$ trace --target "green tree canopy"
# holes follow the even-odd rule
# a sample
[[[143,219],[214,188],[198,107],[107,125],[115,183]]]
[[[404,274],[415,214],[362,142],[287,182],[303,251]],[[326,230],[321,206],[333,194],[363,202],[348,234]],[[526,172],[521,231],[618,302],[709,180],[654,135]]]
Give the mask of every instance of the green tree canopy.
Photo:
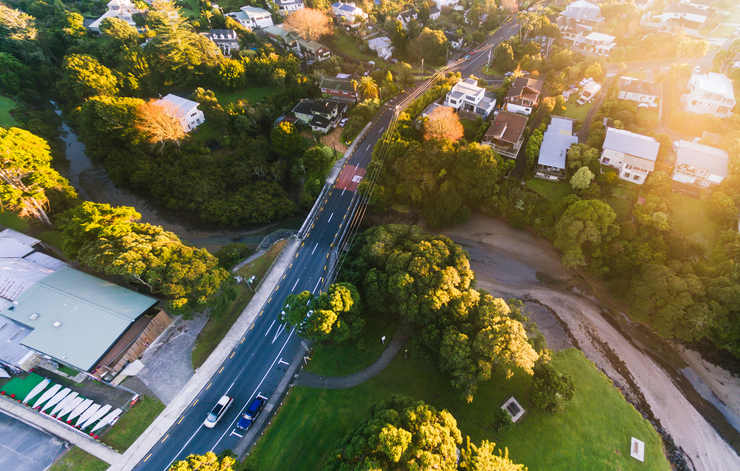
[[[588,167],[580,167],[570,179],[570,183],[573,189],[579,190],[583,190],[589,188],[594,178],[594,174],[590,171]]]
[[[541,360],[537,362],[534,368],[533,380],[529,391],[529,395],[532,403],[538,408],[552,413],[560,411],[565,407],[565,404],[573,398],[575,391],[572,379],[567,373],[558,373],[554,366],[549,362]]]
[[[286,122],[282,122],[271,131],[271,140],[273,149],[277,154],[288,157],[299,157],[302,153],[301,135],[299,131],[294,127],[292,123]]]
[[[555,238],[554,243],[557,248],[563,252],[563,264],[567,267],[583,266],[587,264],[590,258],[597,257],[602,248],[602,243],[608,242],[611,238],[617,235],[619,228],[614,223],[616,215],[611,207],[605,202],[598,200],[580,200],[569,206],[557,223],[555,229]]]
[[[212,452],[208,452],[204,455],[190,455],[185,460],[177,461],[170,466],[169,471],[233,471],[233,467],[237,461],[234,458],[227,456],[220,459]]]
[[[63,76],[59,84],[60,89],[64,92],[71,92],[69,96],[74,96],[79,100],[83,100],[90,97],[100,95],[115,95],[118,91],[118,80],[112,71],[103,65],[95,58],[89,55],[83,54],[70,54],[65,57],[62,65],[63,71]]]

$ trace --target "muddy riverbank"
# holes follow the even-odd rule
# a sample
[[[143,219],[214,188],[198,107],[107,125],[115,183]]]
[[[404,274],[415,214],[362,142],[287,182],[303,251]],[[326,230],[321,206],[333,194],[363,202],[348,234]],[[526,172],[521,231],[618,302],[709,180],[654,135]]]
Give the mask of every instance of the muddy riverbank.
[[[663,433],[670,448],[671,439],[675,442],[676,450],[682,450],[690,466],[696,469],[721,471],[740,468],[740,458],[735,450],[740,449],[740,434],[731,424],[740,414],[740,399],[733,401],[729,399],[737,396],[740,380],[717,367],[702,365],[696,354],[690,351],[682,353],[666,342],[655,339],[646,329],[634,324],[624,315],[620,306],[593,290],[593,285],[575,276],[562,266],[558,253],[547,240],[481,215],[474,215],[470,221],[445,231],[445,235],[465,246],[471,256],[471,265],[477,275],[478,287],[502,297],[514,297],[525,300],[531,313],[538,306],[533,320],[547,320],[540,327],[554,347],[576,346],[610,378],[630,402]],[[699,393],[693,384],[723,400],[727,408],[722,412]],[[552,315],[548,321],[542,308]]]

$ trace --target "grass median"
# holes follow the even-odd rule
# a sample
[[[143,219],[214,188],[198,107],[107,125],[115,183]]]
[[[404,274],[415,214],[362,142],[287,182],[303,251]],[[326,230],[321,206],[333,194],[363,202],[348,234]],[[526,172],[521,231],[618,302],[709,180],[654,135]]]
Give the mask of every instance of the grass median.
[[[110,465],[104,461],[103,461],[79,448],[74,447],[66,453],[49,468],[49,471],[105,471]]]
[[[151,396],[146,396],[142,398],[113,425],[105,435],[101,437],[101,441],[121,453],[128,449],[136,440],[162,412],[166,407],[158,398]]]
[[[383,373],[362,385],[346,390],[323,390],[300,387],[292,388],[281,409],[248,458],[248,465],[255,469],[321,470],[336,442],[369,416],[368,407],[396,393],[423,400],[439,409],[448,409],[456,419],[463,436],[468,435],[476,444],[484,439],[493,441],[501,448],[507,447],[511,458],[533,470],[569,471],[574,469],[671,470],[663,452],[661,439],[652,427],[624,398],[611,381],[577,350],[571,349],[555,354],[553,361],[557,368],[572,375],[576,389],[575,397],[562,413],[550,414],[534,410],[525,395],[532,378],[520,370],[508,381],[501,374],[481,384],[473,403],[466,403],[450,385],[448,376],[426,369],[399,355]],[[525,415],[511,430],[496,432],[491,426],[494,411],[513,395],[527,411]],[[645,442],[646,457],[644,464],[629,457],[630,440],[633,436]]]

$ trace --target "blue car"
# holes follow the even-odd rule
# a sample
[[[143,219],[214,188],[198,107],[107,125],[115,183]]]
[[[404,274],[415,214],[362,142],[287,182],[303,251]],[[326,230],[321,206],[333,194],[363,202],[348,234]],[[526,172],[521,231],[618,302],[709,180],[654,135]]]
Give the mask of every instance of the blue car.
[[[242,416],[236,425],[236,427],[243,430],[247,430],[252,424],[259,414],[263,408],[267,400],[267,398],[258,394],[256,398],[251,402],[246,412]]]

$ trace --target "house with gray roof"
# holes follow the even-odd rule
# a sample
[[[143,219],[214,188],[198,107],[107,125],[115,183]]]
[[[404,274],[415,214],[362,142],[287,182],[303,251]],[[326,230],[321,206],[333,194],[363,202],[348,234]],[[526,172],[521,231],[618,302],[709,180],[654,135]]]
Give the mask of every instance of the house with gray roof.
[[[229,16],[237,20],[242,26],[253,30],[265,28],[273,26],[272,14],[268,11],[264,9],[247,5],[246,6],[242,6],[238,12],[227,13],[226,16]]]
[[[274,4],[277,4],[278,8],[278,13],[283,16],[285,16],[293,12],[304,8],[304,4],[303,0],[275,0]]]
[[[346,102],[324,99],[315,100],[307,99],[302,99],[292,110],[299,123],[310,126],[313,131],[325,133],[336,127],[338,123],[347,111],[349,106]]]
[[[691,4],[675,3],[665,7],[662,13],[658,17],[662,23],[673,23],[682,27],[694,29],[699,29],[705,24],[709,17],[709,11]]]
[[[605,140],[602,149],[602,155],[600,160],[602,164],[611,166],[617,169],[619,178],[637,184],[642,184],[654,167],[658,154],[660,143],[654,138],[614,128],[608,128]]]
[[[229,29],[212,29],[205,33],[200,33],[213,42],[225,56],[231,55],[232,51],[239,51],[239,44],[237,35],[235,30]]]
[[[728,174],[729,156],[726,151],[712,147],[684,140],[680,140],[678,145],[676,161],[672,178],[672,187],[674,191],[697,198],[714,192]]]
[[[63,365],[109,381],[129,363],[137,359],[171,322],[167,314],[155,307],[157,300],[77,270],[39,249],[39,240],[25,241],[6,230],[0,234],[0,339],[7,332],[14,331],[0,347],[0,363],[15,370],[27,370],[41,363]]]
[[[573,134],[573,120],[563,117],[553,116],[551,121],[546,130],[543,137],[537,162],[535,168],[534,177],[554,181],[562,181],[566,175],[566,159],[568,149],[574,144],[578,144],[578,137]]]
[[[593,30],[594,26],[598,25],[604,21],[604,17],[601,14],[600,6],[585,0],[578,0],[569,4],[560,16],[567,18],[588,30]]]
[[[629,77],[619,77],[619,88],[618,99],[634,101],[638,103],[646,103],[650,105],[657,104],[660,97],[660,85],[656,83]]]
[[[355,86],[362,80],[359,76],[344,74],[340,74],[335,77],[323,76],[320,82],[320,88],[323,94],[329,95],[332,98],[344,101],[350,101],[355,102],[358,98],[358,93]]]
[[[447,94],[443,105],[451,107],[458,111],[460,110],[474,113],[485,118],[492,112],[495,107],[497,98],[495,94],[486,91],[484,87],[478,87],[476,79],[468,78],[455,84]]]
[[[338,18],[344,19],[348,23],[354,24],[357,17],[367,19],[368,15],[362,9],[358,7],[352,2],[348,3],[336,2],[331,5],[332,11],[334,15]]]

